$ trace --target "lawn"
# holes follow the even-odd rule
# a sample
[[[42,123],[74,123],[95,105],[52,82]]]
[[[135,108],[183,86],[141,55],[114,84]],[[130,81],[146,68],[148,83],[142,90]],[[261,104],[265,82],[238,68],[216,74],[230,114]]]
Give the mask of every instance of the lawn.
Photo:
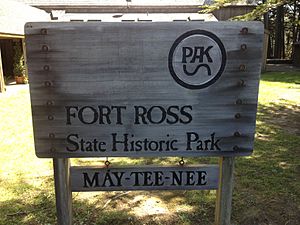
[[[300,97],[300,72],[278,73],[263,73],[260,86],[255,147],[253,155],[249,157],[240,157],[236,159],[235,180],[232,220],[234,225],[293,225],[300,224]],[[28,224],[56,224],[52,163],[51,159],[39,159],[35,156],[31,120],[30,103],[27,85],[14,91],[9,90],[6,94],[0,94],[0,125],[1,129],[0,142],[0,225]],[[73,193],[74,225],[107,224],[123,224],[175,224],[199,224],[208,225],[213,223],[215,203],[215,191],[132,191],[128,192],[103,192]],[[147,158],[137,159],[120,158],[111,160],[113,165],[146,164],[174,164],[178,162],[179,158]],[[72,164],[89,165],[103,165],[105,159],[100,158],[91,160],[83,159],[72,160]],[[217,158],[202,158],[200,162],[211,163],[217,163]],[[199,163],[199,159],[187,158],[187,164]]]

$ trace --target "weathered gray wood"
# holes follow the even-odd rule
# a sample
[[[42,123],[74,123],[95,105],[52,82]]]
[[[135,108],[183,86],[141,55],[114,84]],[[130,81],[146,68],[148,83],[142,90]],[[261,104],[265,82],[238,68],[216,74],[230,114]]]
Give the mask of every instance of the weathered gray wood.
[[[0,50],[0,93],[5,92],[5,85],[3,72],[2,68],[2,64],[1,51],[1,47]]]
[[[71,167],[71,187],[72,191],[97,191],[140,190],[208,190],[217,189],[218,185],[219,171],[218,166],[212,165],[206,165],[200,166],[157,167],[150,166],[138,167],[121,167],[117,168],[111,167],[105,168],[107,167]]]
[[[72,194],[70,186],[70,160],[68,159],[57,158],[53,160],[54,173],[55,191],[56,201],[57,217],[58,225],[72,225]]]
[[[259,22],[202,22],[197,23],[181,22],[159,23],[75,23],[27,23],[26,28],[26,42],[30,81],[30,86],[36,153],[38,157],[84,157],[107,156],[223,156],[248,155],[252,153],[255,128],[258,86],[262,53],[263,27]],[[176,140],[175,146],[176,150],[166,150],[162,148],[152,151],[146,149],[127,151],[121,145],[114,151],[112,137],[115,132],[120,138],[127,134],[130,141],[141,141],[146,138],[152,141]],[[183,62],[184,51],[189,56],[191,49],[184,50],[185,46],[198,46],[199,53],[204,51],[198,43],[212,47],[212,65],[207,55],[202,55],[202,62],[210,66],[212,75],[206,75],[206,69],[201,67],[195,76],[182,73],[185,64],[186,71],[193,71],[200,62],[201,55],[197,64]],[[67,140],[70,134],[78,135],[76,147],[82,139],[86,142],[105,142],[104,151],[86,151],[87,143],[83,150],[69,151],[68,148],[78,149]],[[196,142],[212,141],[213,133],[215,141],[219,140],[217,148],[213,146],[196,150]],[[149,118],[136,120],[136,108],[148,111],[155,106],[149,115],[154,122],[149,122]],[[224,47],[224,55],[218,42],[203,34],[190,34],[190,32],[203,32],[203,30],[216,36]],[[189,150],[187,140],[190,132],[200,137],[193,143],[193,150]],[[102,106],[110,108],[109,125],[106,118],[102,116],[99,110]],[[78,119],[80,108],[89,107],[84,112],[84,121],[92,124],[85,124]],[[120,111],[122,121],[118,123],[117,109],[112,106],[127,107]],[[223,65],[219,61],[225,61],[224,70],[218,79],[214,80]],[[191,114],[192,120],[182,124],[179,120],[188,121],[187,114]],[[205,83],[209,86],[198,89],[194,88]],[[67,107],[78,107],[78,110],[73,108],[68,112]],[[165,112],[167,117],[159,123]],[[240,31],[246,27],[248,31],[244,33]],[[191,86],[187,87],[181,83],[186,83]],[[173,116],[178,114],[178,120]],[[185,114],[181,111],[184,106]],[[212,79],[214,83],[208,85]],[[185,38],[187,32],[190,36]],[[169,123],[176,120],[174,124]]]
[[[234,182],[233,183],[234,175],[234,157],[220,157],[219,168],[220,169],[219,176],[219,187],[217,191],[216,209],[215,212],[215,224],[218,225],[230,225],[231,223],[232,197]]]

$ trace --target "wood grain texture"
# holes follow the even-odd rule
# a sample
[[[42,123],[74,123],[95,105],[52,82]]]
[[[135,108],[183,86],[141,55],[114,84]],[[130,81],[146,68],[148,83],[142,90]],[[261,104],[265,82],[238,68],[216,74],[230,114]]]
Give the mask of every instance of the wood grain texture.
[[[257,22],[203,22],[191,23],[187,22],[153,23],[27,23],[26,28],[26,42],[36,153],[38,157],[80,157],[113,156],[223,156],[250,155],[253,149],[257,103],[257,98],[262,50],[263,30],[262,24]],[[218,79],[209,87],[194,90],[183,87],[173,79],[169,69],[169,52],[176,39],[183,34],[193,30],[204,30],[217,36],[224,46],[226,53],[226,62],[224,70]],[[176,150],[159,149],[155,150],[124,150],[124,146],[118,145],[116,151],[113,151],[113,136],[114,132],[121,138],[128,133],[128,146],[130,141],[142,141],[146,138],[153,142],[177,140],[174,145]],[[186,121],[187,117],[173,107],[189,107],[184,109],[191,115],[192,121],[186,124],[178,122],[171,124],[166,121],[174,121],[174,116],[168,115],[161,123],[157,123],[163,115],[161,108],[167,111],[170,107],[181,119]],[[121,112],[122,123],[118,125],[116,108],[110,112],[110,124],[100,121],[99,106],[114,106],[127,107]],[[145,107],[147,111],[156,105],[150,116],[154,122],[136,123],[135,106]],[[68,151],[67,147],[76,149],[66,138],[71,134],[77,134],[76,142],[85,141],[85,150]],[[210,147],[196,150],[197,141],[212,141],[212,134],[220,149]],[[88,141],[105,142],[105,151],[86,149]],[[78,111],[84,107],[91,107],[83,112],[85,121],[95,123],[85,124],[78,120]],[[76,113],[68,125],[68,114],[66,107],[79,107],[69,113]],[[188,150],[188,138],[195,139],[192,150]],[[173,62],[176,68],[179,57],[176,49]],[[191,38],[186,38],[181,45],[196,42]],[[245,27],[249,28],[246,35],[239,32]],[[187,69],[193,69],[195,65],[189,64]],[[246,49],[242,50],[241,45],[246,45]],[[96,120],[93,109],[97,110]],[[199,70],[202,74],[205,70]],[[207,42],[211,41],[208,37]]]
[[[199,166],[194,166],[161,167],[146,166],[142,167],[121,167],[117,168],[111,167],[105,168],[97,167],[71,167],[71,189],[73,192],[84,191],[109,191],[132,190],[214,190],[218,188],[218,181],[219,171],[218,166],[212,165]]]
[[[68,159],[55,158],[54,160],[53,158],[54,177],[55,191],[56,202],[57,220],[58,225],[72,225],[72,194],[70,184],[70,160]]]
[[[232,201],[232,197],[234,185],[234,164],[235,158],[233,157],[220,157],[219,162],[219,186],[217,192],[216,206],[215,213],[215,224],[218,225],[226,225],[231,224],[231,219]]]

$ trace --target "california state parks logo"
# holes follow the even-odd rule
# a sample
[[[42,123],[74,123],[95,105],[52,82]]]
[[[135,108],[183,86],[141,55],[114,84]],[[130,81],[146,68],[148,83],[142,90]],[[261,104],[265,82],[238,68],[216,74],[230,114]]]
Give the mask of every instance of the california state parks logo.
[[[176,82],[183,87],[190,89],[201,89],[209,86],[216,82],[223,73],[226,63],[226,52],[223,44],[219,38],[213,33],[203,30],[193,30],[185,33],[176,39],[171,48],[169,53],[168,62],[169,71]]]

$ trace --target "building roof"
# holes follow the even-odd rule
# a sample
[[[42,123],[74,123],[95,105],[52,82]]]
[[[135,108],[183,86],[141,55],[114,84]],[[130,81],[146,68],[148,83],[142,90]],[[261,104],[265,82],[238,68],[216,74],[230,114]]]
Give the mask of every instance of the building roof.
[[[93,22],[91,21],[98,22],[132,22],[147,21],[157,22],[180,21],[217,21],[216,17],[212,14],[187,13],[66,13],[63,11],[59,10],[57,11],[52,11],[53,15],[57,17],[58,21],[76,21]]]
[[[44,11],[33,7],[31,7],[23,3],[13,1],[9,0],[0,0],[0,36],[19,35],[24,35],[24,26],[26,22],[47,21],[51,20],[50,19],[50,15]]]
[[[53,10],[64,10],[68,13],[116,13],[116,12],[120,13],[124,12],[131,13],[197,13],[199,11],[199,7],[207,2],[212,0],[188,0],[190,1],[182,0],[16,0],[27,4],[44,10],[50,12]]]
[[[17,0],[33,6],[36,5],[36,6],[41,5],[106,5],[104,6],[113,5],[122,5],[126,6],[129,5],[146,6],[150,6],[157,5],[155,6],[168,5],[202,5],[206,1],[204,0],[190,0],[188,1],[184,0]]]
[[[14,0],[21,2],[34,6],[50,6],[57,5],[82,6],[82,5],[87,6],[87,5],[94,6],[96,5],[101,6],[130,6],[175,6],[199,6],[204,5],[211,4],[216,0],[159,0]],[[259,0],[236,0],[229,4],[236,5],[256,5]]]

